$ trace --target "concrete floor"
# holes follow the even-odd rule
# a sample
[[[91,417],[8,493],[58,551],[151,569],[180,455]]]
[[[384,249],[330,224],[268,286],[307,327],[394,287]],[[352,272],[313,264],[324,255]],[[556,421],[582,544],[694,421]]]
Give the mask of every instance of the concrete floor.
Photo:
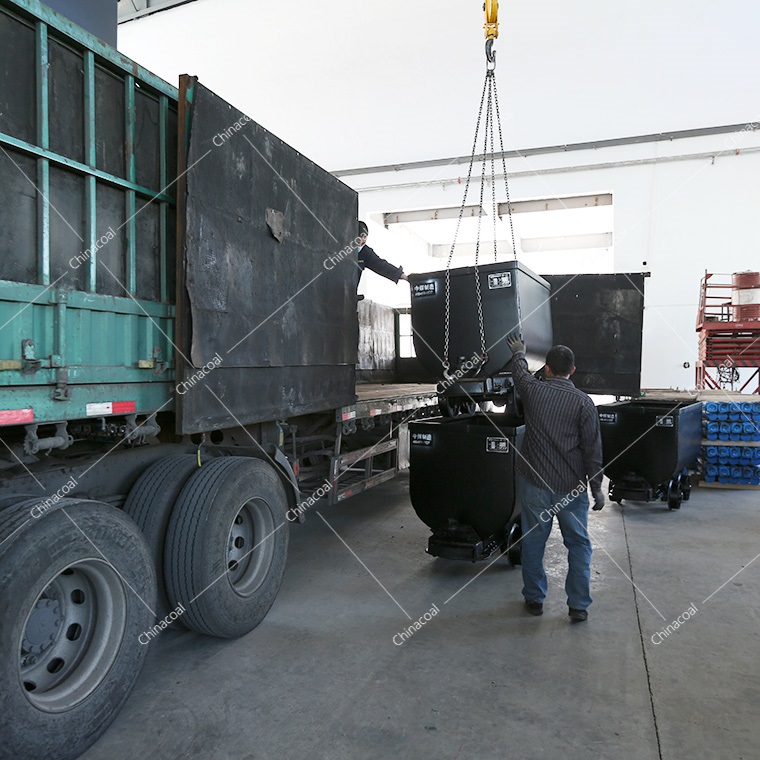
[[[573,758],[749,760],[760,757],[760,560],[750,564],[760,551],[760,492],[696,490],[678,513],[657,505],[608,506],[591,516],[593,603],[588,624],[569,624],[562,587],[565,569],[564,548],[553,533],[547,555],[551,589],[543,618],[528,617],[521,608],[521,574],[500,560],[490,567],[430,559],[424,552],[428,531],[411,509],[405,476],[321,513],[414,621],[435,604],[441,613],[400,647],[393,638],[410,620],[315,513],[291,529],[291,552],[282,590],[270,614],[254,632],[238,641],[220,641],[185,632],[167,632],[153,645],[146,667],[127,706],[109,730],[83,758],[87,760],[202,758],[212,760],[350,760],[403,758],[464,760]],[[658,646],[650,638],[694,603],[699,612]]]

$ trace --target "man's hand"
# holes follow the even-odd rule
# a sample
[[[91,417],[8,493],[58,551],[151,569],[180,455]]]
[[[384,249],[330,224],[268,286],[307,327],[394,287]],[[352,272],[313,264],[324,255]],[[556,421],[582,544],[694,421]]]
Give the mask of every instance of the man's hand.
[[[514,355],[521,353],[525,354],[526,350],[526,346],[520,333],[518,332],[513,332],[506,336],[506,343]]]
[[[593,511],[598,511],[602,510],[605,505],[605,497],[603,492],[601,488],[595,489],[592,488],[592,494],[594,501]]]

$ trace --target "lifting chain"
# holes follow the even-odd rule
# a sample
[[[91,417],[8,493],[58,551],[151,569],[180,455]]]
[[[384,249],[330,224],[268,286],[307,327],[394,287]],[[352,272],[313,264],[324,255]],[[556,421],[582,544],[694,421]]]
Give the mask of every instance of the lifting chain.
[[[483,306],[479,266],[480,243],[483,213],[483,205],[486,180],[491,179],[491,211],[493,219],[493,246],[494,262],[498,261],[497,227],[498,207],[496,195],[496,160],[494,123],[498,131],[499,147],[506,193],[506,204],[511,234],[513,257],[517,261],[516,242],[512,214],[495,71],[495,53],[492,42],[498,35],[498,0],[487,0],[484,6],[486,17],[486,71],[462,201],[455,231],[446,266],[445,285],[445,328],[442,366],[444,377],[450,379],[451,362],[449,357],[451,310],[451,264],[467,202],[474,165],[477,159],[482,162],[481,169],[477,232],[474,268],[477,313],[479,330],[481,363],[478,372],[488,361],[483,312]],[[476,152],[481,131],[485,106],[485,120],[482,137],[483,149],[482,156],[477,156]],[[486,176],[490,163],[490,177]]]

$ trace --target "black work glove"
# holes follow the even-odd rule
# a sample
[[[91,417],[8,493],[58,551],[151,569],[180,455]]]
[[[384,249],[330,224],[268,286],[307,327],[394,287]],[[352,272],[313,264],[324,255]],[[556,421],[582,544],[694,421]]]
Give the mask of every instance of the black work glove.
[[[522,335],[518,332],[512,332],[506,336],[506,343],[514,355],[521,353],[525,354],[526,350],[526,346],[523,340]]]
[[[605,497],[602,488],[592,488],[592,495],[594,499],[593,511],[598,511],[602,510],[605,505]]]

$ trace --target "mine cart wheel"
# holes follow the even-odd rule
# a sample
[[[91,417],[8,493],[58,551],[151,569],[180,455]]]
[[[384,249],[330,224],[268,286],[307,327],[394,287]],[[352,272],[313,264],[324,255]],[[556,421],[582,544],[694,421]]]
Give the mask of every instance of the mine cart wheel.
[[[439,396],[438,401],[438,405],[440,413],[444,417],[451,417],[455,416],[454,410],[454,406],[451,400],[447,397],[443,396]]]
[[[206,464],[192,475],[180,493],[168,525],[164,565],[170,606],[185,608],[182,618],[186,626],[200,633],[225,638],[234,638],[246,634],[262,621],[273,603],[278,592],[285,567],[288,543],[287,496],[279,476],[273,466],[259,459],[240,457],[222,457]]]
[[[622,498],[615,493],[615,489],[614,484],[610,481],[608,494],[610,501],[616,503],[620,505],[622,502]]]
[[[691,481],[689,475],[682,472],[679,476],[679,489],[682,495],[683,501],[688,501],[690,497],[691,487]]]
[[[158,590],[157,617],[160,621],[167,616],[171,608],[166,592],[164,573],[164,554],[168,523],[179,494],[188,479],[198,468],[196,455],[189,454],[166,457],[156,462],[142,474],[130,491],[123,508],[124,512],[131,517],[142,531],[149,545],[156,571]],[[182,623],[180,617],[174,625],[180,627]]]
[[[668,508],[672,510],[680,509],[683,498],[680,488],[680,478],[672,478],[668,485],[667,498]]]
[[[513,566],[521,565],[522,535],[521,526],[519,522],[513,524],[509,529],[506,542],[506,555],[509,563]]]
[[[457,398],[453,399],[446,396],[439,396],[439,409],[442,416],[451,418],[463,415],[471,415],[475,413],[477,409],[477,403],[468,399]]]
[[[142,668],[149,647],[139,637],[154,624],[155,576],[148,547],[140,529],[120,510],[108,504],[71,498],[49,504],[37,498],[4,507],[0,513],[0,582],[3,603],[0,618],[0,712],[3,726],[0,756],[17,759],[44,758],[71,760],[80,756],[108,728],[125,703]]]

